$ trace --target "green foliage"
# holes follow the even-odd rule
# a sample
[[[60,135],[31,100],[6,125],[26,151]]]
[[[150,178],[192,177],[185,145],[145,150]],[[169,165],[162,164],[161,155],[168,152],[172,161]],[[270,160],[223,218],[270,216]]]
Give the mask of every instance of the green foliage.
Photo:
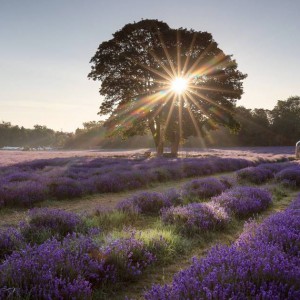
[[[131,213],[115,210],[107,211],[103,210],[102,212],[101,210],[96,212],[93,216],[88,217],[84,220],[88,227],[98,227],[98,226],[103,230],[105,231],[115,229],[121,229],[125,226],[128,226],[133,225],[139,221],[140,217],[138,214]]]
[[[163,226],[160,228],[156,228],[144,230],[137,233],[136,237],[142,240],[146,246],[149,251],[155,254],[159,264],[163,264],[170,263],[178,255],[186,253],[191,247],[191,242],[185,238],[177,234],[172,227]]]

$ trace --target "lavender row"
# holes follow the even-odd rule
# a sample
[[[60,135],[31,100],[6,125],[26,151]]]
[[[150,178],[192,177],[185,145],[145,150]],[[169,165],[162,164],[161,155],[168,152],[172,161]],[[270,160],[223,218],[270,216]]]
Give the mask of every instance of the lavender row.
[[[94,289],[112,289],[115,285],[135,280],[142,274],[147,267],[159,261],[165,261],[167,256],[174,255],[182,242],[164,232],[151,233],[151,231],[145,232],[146,238],[141,236],[142,232],[129,231],[124,233],[118,238],[103,237],[100,230],[96,228],[85,230],[82,219],[78,215],[56,209],[34,209],[29,212],[29,219],[26,224],[22,224],[20,230],[12,228],[0,229],[0,269],[0,299],[91,299]],[[39,235],[44,232],[49,233],[45,241],[39,240]]]
[[[92,294],[93,289],[107,287],[119,282],[124,282],[133,280],[141,274],[145,268],[157,261],[155,255],[149,251],[144,243],[132,237],[120,239],[114,241],[107,245],[98,245],[91,236],[76,235],[69,235],[61,242],[55,239],[50,239],[40,245],[28,245],[20,251],[14,251],[0,266],[0,299],[7,299],[90,299]]]
[[[50,238],[54,237],[58,240],[61,240],[69,234],[78,233],[88,233],[89,230],[84,221],[81,217],[74,213],[52,208],[35,208],[29,211],[27,220],[20,223],[19,229],[11,227],[4,228],[0,228],[0,261],[4,259],[14,251],[22,249],[28,244],[40,244]]]
[[[32,207],[37,203],[47,199],[71,199],[94,193],[104,193],[117,192],[144,187],[154,182],[161,182],[195,176],[200,176],[213,174],[221,172],[228,172],[255,165],[255,162],[244,159],[220,158],[214,157],[212,158],[201,158],[173,159],[168,160],[164,159],[137,160],[123,159],[97,159],[89,160],[86,158],[68,158],[32,161],[0,169],[0,207],[11,206],[23,206]]]
[[[300,165],[297,163],[287,163],[273,164],[268,163],[264,164],[261,164],[255,167],[249,167],[236,171],[237,179],[242,182],[247,181],[256,184],[263,184],[269,180],[274,178],[276,182],[280,183],[287,187],[296,187],[294,188],[300,187]]]
[[[267,190],[251,187],[236,187],[224,192],[220,195],[212,198],[210,202],[204,203],[193,203],[182,206],[172,206],[161,210],[161,218],[164,224],[173,224],[181,232],[188,235],[201,234],[214,230],[221,230],[225,228],[227,224],[231,221],[233,216],[240,218],[244,218],[263,211],[267,209],[271,205],[272,201],[271,195]]]
[[[172,284],[163,286],[155,285],[145,294],[145,300],[188,299],[284,299],[300,299],[300,262],[299,258],[300,252],[300,197],[298,197],[286,211],[271,216],[260,225],[250,223],[238,241],[233,246],[219,246],[212,249],[204,259],[194,259],[191,267],[175,275]]]
[[[226,176],[218,178],[204,178],[196,179],[186,183],[181,189],[171,189],[163,193],[155,192],[140,192],[118,203],[116,207],[119,210],[129,213],[152,214],[158,214],[162,208],[180,205],[191,202],[200,202],[220,194],[227,189],[233,186],[235,183],[232,178]]]

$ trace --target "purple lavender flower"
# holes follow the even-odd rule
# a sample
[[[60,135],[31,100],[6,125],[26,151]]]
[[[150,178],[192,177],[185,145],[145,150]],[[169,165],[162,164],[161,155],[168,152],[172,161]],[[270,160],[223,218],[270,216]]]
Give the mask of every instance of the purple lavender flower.
[[[117,204],[117,209],[128,212],[135,212],[145,214],[154,214],[159,212],[161,208],[171,206],[172,204],[168,197],[161,193],[153,192],[142,192],[122,201]]]
[[[52,208],[35,208],[30,210],[28,215],[29,217],[29,226],[33,227],[36,229],[48,228],[53,234],[57,234],[61,236],[66,236],[67,234],[82,229],[79,227],[83,227],[83,222],[81,218],[77,214],[58,209]]]
[[[24,244],[24,240],[20,232],[16,229],[12,227],[9,227],[5,228],[0,228],[0,261],[6,256],[10,254],[15,250],[20,249]]]
[[[132,235],[131,237],[118,239],[113,241],[107,246],[102,249],[105,259],[105,263],[114,267],[115,272],[117,279],[122,281],[131,280],[142,274],[142,271],[147,267],[155,262],[156,260],[155,256],[147,250],[143,242],[134,238]]]
[[[13,181],[0,186],[0,203],[2,200],[3,205],[12,207],[13,206],[21,206],[30,207],[37,203],[46,199],[48,190],[42,183],[34,181],[23,181],[17,182]]]
[[[223,208],[215,203],[192,203],[185,206],[181,206],[166,208],[162,209],[161,214],[162,221],[166,224],[175,224],[179,231],[189,235],[206,232],[212,230],[218,230],[224,228],[230,219],[228,215]]]
[[[268,191],[261,189],[253,187],[245,187],[237,187],[227,191],[216,197],[212,198],[212,201],[216,203],[225,208],[225,209],[229,214],[233,214],[241,218],[260,212],[268,208],[272,202],[271,195]]]
[[[267,168],[264,168],[259,166],[257,167],[250,167],[240,170],[236,172],[238,180],[251,182],[252,183],[256,184],[260,184],[264,183],[274,177],[274,175],[272,171]]]
[[[69,178],[65,177],[61,177],[52,181],[49,185],[49,192],[51,196],[57,199],[70,199],[78,197],[81,197],[83,194],[83,188],[80,184],[79,181]]]
[[[277,173],[275,177],[277,181],[282,182],[286,185],[288,186],[292,186],[299,187],[300,185],[300,168],[298,165],[291,168],[287,168]]]
[[[41,245],[27,246],[21,251],[16,251],[3,262],[0,266],[0,287],[1,285],[0,295],[2,299],[11,295],[13,288],[14,298],[26,298],[29,294],[31,299],[35,299],[39,298],[46,299],[90,299],[93,284],[99,284],[109,280],[111,272],[108,266],[104,266],[103,260],[97,260],[91,256],[93,249],[97,249],[97,245],[88,237],[79,237],[69,236],[62,244],[55,239],[47,241]]]
[[[184,198],[191,199],[196,200],[194,199],[201,200],[205,199],[221,194],[225,189],[226,191],[226,186],[219,180],[215,178],[204,178],[202,179],[196,179],[189,182],[184,185],[182,193]]]

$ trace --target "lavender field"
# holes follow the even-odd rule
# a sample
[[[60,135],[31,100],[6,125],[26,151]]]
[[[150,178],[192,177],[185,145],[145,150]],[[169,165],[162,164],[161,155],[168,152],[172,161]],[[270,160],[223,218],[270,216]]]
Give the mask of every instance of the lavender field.
[[[299,214],[300,164],[293,160],[293,148],[216,149],[182,152],[178,159],[143,157],[144,150],[107,153],[92,151],[66,152],[1,152],[0,181],[0,215],[2,219],[0,230],[0,299],[126,299],[263,299],[299,299],[300,239]],[[115,197],[114,207],[105,203],[111,197]]]

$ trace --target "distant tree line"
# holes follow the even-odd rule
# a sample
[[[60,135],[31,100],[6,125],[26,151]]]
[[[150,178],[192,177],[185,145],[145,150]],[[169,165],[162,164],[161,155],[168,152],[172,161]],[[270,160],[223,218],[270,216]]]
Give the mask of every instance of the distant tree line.
[[[240,125],[240,131],[237,133],[231,133],[227,128],[223,127],[216,128],[207,132],[205,136],[199,137],[191,137],[185,142],[184,147],[223,147],[246,146],[283,146],[294,145],[300,138],[300,96],[294,96],[284,100],[279,100],[276,105],[272,110],[262,109],[248,109],[242,106],[236,107],[235,116]],[[155,147],[151,134],[140,136],[136,136],[123,140],[119,137],[108,137],[107,132],[103,121],[93,121],[83,123],[83,128],[79,128],[73,133],[58,132],[48,128],[45,126],[35,125],[33,129],[28,129],[6,122],[0,123],[0,147],[7,146],[20,146],[37,147],[41,146],[62,147],[69,149],[110,148],[146,148]]]
[[[2,121],[0,124],[0,147],[8,146],[15,147],[30,147],[28,148],[37,147],[56,147],[60,148],[64,147],[67,139],[69,139],[71,134],[63,132],[55,131],[44,126],[39,125],[35,125],[33,129],[24,128],[17,125],[13,125],[9,122]]]
[[[282,146],[295,145],[296,142],[300,140],[300,96],[293,96],[284,101],[280,99],[272,110],[262,109],[248,109],[242,106],[236,108],[236,119],[241,125],[240,130],[236,135],[232,134],[225,128],[221,128],[210,133],[205,137],[205,141],[208,146]]]
[[[200,137],[191,137],[184,143],[183,147],[224,147],[247,146],[283,146],[294,145],[300,138],[300,96],[294,96],[284,100],[279,100],[276,105],[272,110],[264,109],[248,109],[242,106],[235,107],[235,117],[240,125],[240,130],[236,133],[231,133],[227,127],[221,127],[207,131],[205,135]],[[83,129],[77,129],[75,133],[71,138],[67,140],[66,148],[91,148],[99,146],[103,148],[140,148],[155,147],[151,135],[136,136],[123,140],[119,137],[109,138],[106,135],[106,130],[104,126],[104,122],[88,122],[83,124]]]

